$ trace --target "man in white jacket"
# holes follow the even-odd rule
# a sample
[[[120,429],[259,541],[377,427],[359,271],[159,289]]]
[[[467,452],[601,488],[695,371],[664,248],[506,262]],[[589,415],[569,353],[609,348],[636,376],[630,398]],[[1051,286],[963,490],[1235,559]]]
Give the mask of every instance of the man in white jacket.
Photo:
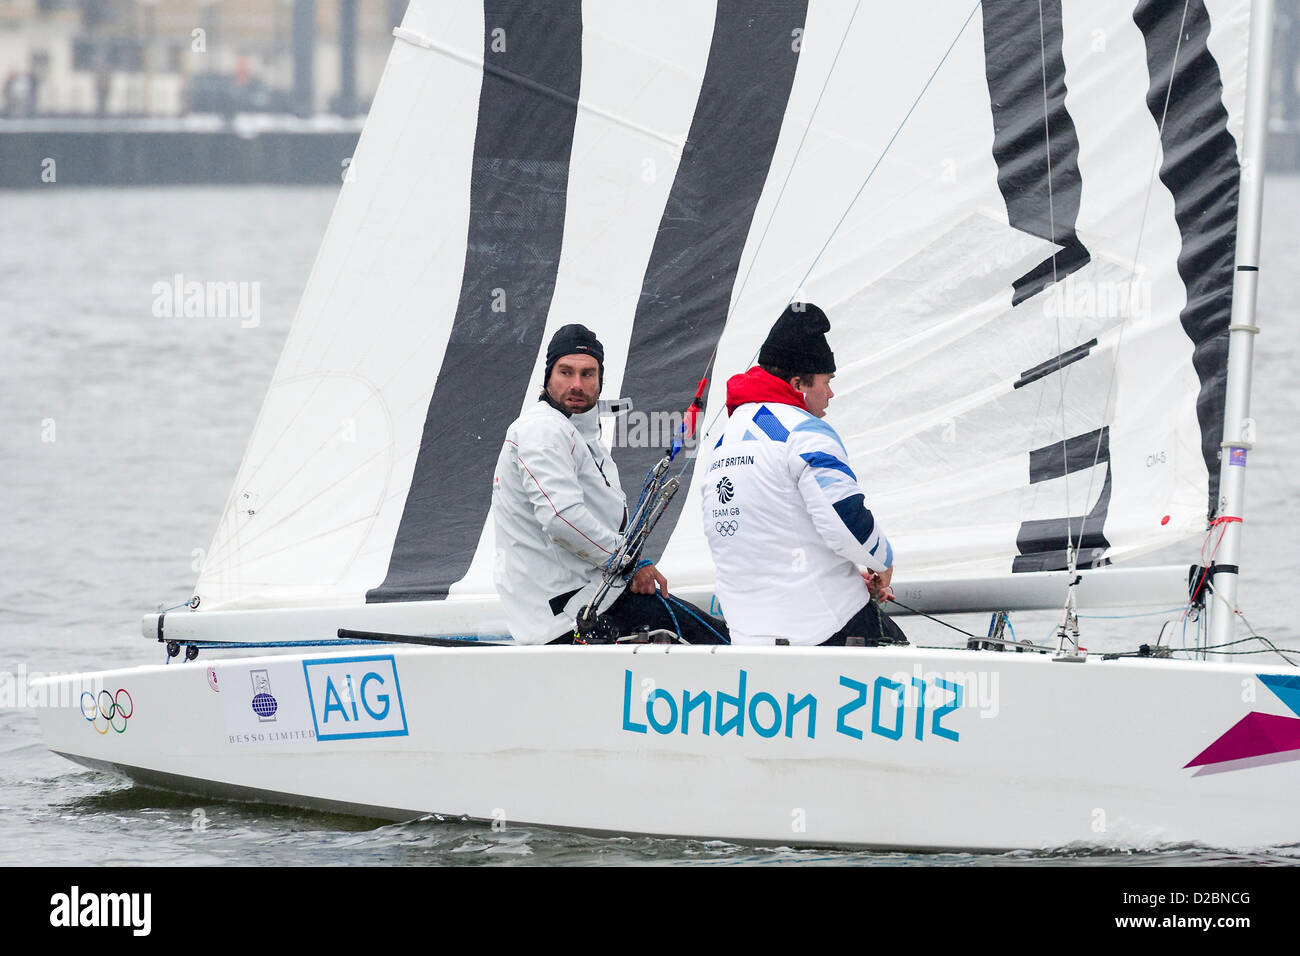
[[[572,643],[577,612],[589,604],[600,586],[607,563],[618,548],[628,520],[626,501],[613,458],[601,443],[597,404],[603,377],[603,347],[593,332],[575,323],[558,329],[548,346],[542,394],[508,429],[494,475],[492,506],[496,541],[494,580],[512,634],[517,644]],[[620,579],[604,598],[598,612],[616,634],[629,634],[642,627],[676,631],[690,643],[717,643],[726,636],[726,627],[693,606],[669,596],[665,577],[651,564],[636,570],[626,585]]]
[[[812,645],[907,643],[900,629],[876,607],[872,596],[887,597],[894,564],[892,547],[867,507],[841,438],[823,418],[832,394],[834,357],[824,336],[831,325],[816,305],[797,303],[786,308],[761,348],[757,366],[727,382],[729,422],[704,467],[701,488],[705,532],[717,570],[716,591],[734,643]]]

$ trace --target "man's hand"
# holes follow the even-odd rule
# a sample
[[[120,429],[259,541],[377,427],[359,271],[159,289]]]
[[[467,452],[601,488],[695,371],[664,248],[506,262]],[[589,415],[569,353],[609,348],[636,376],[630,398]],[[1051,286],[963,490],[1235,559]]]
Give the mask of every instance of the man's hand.
[[[652,563],[642,568],[635,573],[630,585],[631,592],[639,594],[654,594],[657,586],[662,594],[667,595],[668,591],[666,579]]]
[[[890,585],[893,567],[879,573],[870,570],[860,571],[864,581],[873,598],[882,603],[893,599],[894,595]]]

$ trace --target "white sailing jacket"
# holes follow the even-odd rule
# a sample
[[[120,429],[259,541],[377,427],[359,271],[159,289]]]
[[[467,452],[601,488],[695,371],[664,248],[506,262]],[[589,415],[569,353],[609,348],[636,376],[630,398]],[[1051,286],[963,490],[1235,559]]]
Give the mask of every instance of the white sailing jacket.
[[[724,432],[702,469],[700,484],[705,532],[717,571],[716,592],[735,644],[772,644],[776,638],[787,638],[792,645],[814,645],[830,637],[871,599],[857,566],[883,571],[893,565],[892,547],[875,523],[839,436],[830,425],[800,407],[769,401],[736,405]]]
[[[534,403],[509,427],[494,473],[492,505],[496,550],[493,579],[514,641],[526,644],[546,643],[573,629],[577,612],[589,602],[601,582],[605,563],[619,546],[626,519],[626,503],[613,457],[600,442],[599,409],[568,417],[544,400]],[[621,593],[621,581],[612,588],[599,609],[604,611]]]

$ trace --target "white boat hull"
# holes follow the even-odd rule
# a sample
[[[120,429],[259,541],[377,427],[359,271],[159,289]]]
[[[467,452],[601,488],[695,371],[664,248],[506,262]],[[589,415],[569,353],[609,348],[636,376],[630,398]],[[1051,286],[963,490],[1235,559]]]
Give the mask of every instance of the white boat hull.
[[[257,800],[404,820],[430,813],[591,831],[717,838],[731,841],[938,850],[1201,844],[1236,848],[1300,843],[1294,794],[1300,790],[1300,746],[1297,669],[1140,659],[1062,663],[1034,654],[903,649],[621,647],[381,648],[195,662],[48,679],[41,724],[49,748],[84,765],[118,771],[142,783],[217,797]],[[1247,725],[1220,740],[1243,720],[1267,725],[1272,744],[1260,744]],[[1187,767],[1213,745],[1208,764]]]

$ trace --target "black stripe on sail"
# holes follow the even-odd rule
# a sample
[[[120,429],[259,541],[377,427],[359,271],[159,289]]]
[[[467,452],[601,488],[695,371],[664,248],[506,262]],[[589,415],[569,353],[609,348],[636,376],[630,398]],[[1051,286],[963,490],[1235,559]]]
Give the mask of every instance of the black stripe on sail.
[[[1177,268],[1188,292],[1180,323],[1194,344],[1193,363],[1201,385],[1196,408],[1202,439],[1202,451],[1209,477],[1208,514],[1217,511],[1220,447],[1224,409],[1240,170],[1234,140],[1227,128],[1228,114],[1222,103],[1222,84],[1219,68],[1207,45],[1211,25],[1203,2],[1191,0],[1185,5],[1145,0],[1134,11],[1134,21],[1145,37],[1150,83],[1146,102],[1157,125],[1164,116],[1160,178],[1173,196],[1175,217],[1182,241]]]
[[[655,409],[650,421],[681,420],[723,329],[741,257],[778,140],[799,57],[797,48],[807,10],[806,2],[753,3],[748,0],[719,0],[709,56],[685,149],[663,213],[645,275],[633,326],[623,390],[640,410]],[[615,450],[625,491],[634,501],[646,471],[660,458],[671,436],[658,434],[659,441]],[[686,494],[678,494],[652,537],[648,555],[658,551],[677,522]],[[773,322],[786,303],[773,302]]]
[[[982,7],[986,75],[994,128],[993,154],[998,170],[998,184],[1006,204],[1011,227],[1057,243],[1063,247],[1013,283],[1013,307],[1089,263],[1090,255],[1075,233],[1081,193],[1077,132],[1065,103],[1066,93],[1061,0],[1028,3],[1023,0],[984,0]],[[1046,76],[1047,122],[1044,121],[1044,72]]]
[[[1076,566],[1081,568],[1102,566],[1110,561],[1104,556],[1110,545],[1103,532],[1111,494],[1111,476],[1108,426],[1103,428],[1031,451],[1029,458],[1029,482],[1034,484],[1092,468],[1094,464],[1106,466],[1103,484],[1096,503],[1086,516],[1023,521],[1017,535],[1018,556],[1013,559],[1012,573],[1063,570],[1068,568],[1068,546],[1072,545],[1077,551]]]
[[[1033,484],[1062,477],[1110,460],[1108,426],[1097,430],[1030,451],[1029,456],[1029,482]]]
[[[440,599],[469,569],[490,507],[492,477],[503,433],[518,414],[526,392],[539,386],[531,380],[555,285],[564,227],[570,158],[580,89],[582,26],[580,0],[549,0],[544,5],[522,0],[485,0],[484,70],[474,145],[467,252],[458,306],[426,418],[413,476],[384,583],[366,594],[369,602]],[[491,365],[490,388],[484,363]]]
[[[1036,366],[1021,373],[1020,378],[1014,383],[1013,388],[1018,389],[1039,380],[1076,362],[1087,356],[1096,345],[1098,340],[1094,338]]]

